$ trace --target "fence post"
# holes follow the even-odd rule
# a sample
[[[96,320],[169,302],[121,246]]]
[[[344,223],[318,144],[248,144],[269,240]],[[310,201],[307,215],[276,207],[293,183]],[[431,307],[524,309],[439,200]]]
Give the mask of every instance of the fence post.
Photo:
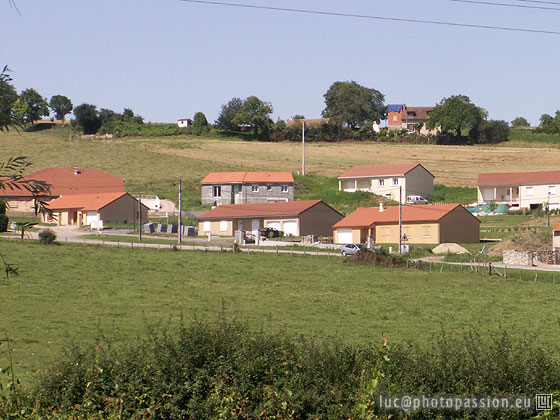
[[[278,245],[276,245],[276,253],[277,257],[279,254],[278,249]]]
[[[519,278],[521,282],[522,280],[522,269],[520,269],[519,272]]]
[[[535,271],[535,282],[537,282],[538,276],[538,271]]]
[[[553,275],[553,284],[555,284],[556,280],[556,272],[554,272]]]
[[[444,264],[442,261],[440,269],[440,273],[443,272]]]
[[[504,278],[507,279],[507,265],[504,265]]]
[[[290,249],[290,256],[293,257],[293,249]]]

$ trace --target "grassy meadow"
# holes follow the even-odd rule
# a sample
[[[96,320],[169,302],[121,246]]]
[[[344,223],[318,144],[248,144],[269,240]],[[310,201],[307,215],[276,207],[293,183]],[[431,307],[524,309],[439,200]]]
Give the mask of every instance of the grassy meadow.
[[[295,337],[300,334],[358,344],[376,342],[383,333],[389,334],[391,342],[427,342],[440,331],[457,332],[476,327],[484,332],[503,328],[515,335],[538,331],[543,341],[550,344],[557,343],[560,333],[556,308],[560,303],[560,285],[547,281],[504,280],[479,273],[378,269],[345,263],[338,258],[195,252],[174,252],[169,250],[110,248],[80,245],[41,246],[37,243],[0,241],[0,252],[6,261],[19,267],[19,277],[0,280],[1,326],[13,340],[16,373],[25,381],[33,381],[33,372],[44,368],[59,355],[64,345],[74,340],[79,343],[90,342],[101,331],[109,336],[116,335],[122,340],[132,340],[145,332],[146,323],[166,323],[179,317],[215,320],[222,312],[247,322],[251,328],[286,332]],[[0,365],[6,364],[6,347],[0,347]]]

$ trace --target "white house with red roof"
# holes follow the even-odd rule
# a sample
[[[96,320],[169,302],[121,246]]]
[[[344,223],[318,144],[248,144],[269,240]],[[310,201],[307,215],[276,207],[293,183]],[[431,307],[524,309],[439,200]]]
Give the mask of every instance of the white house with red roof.
[[[217,206],[227,204],[264,203],[269,202],[290,201],[294,201],[294,178],[290,172],[215,172],[207,175],[201,182],[201,197],[202,205],[210,205]]]
[[[537,172],[484,173],[479,173],[478,184],[478,204],[487,204],[491,202],[508,205],[514,208],[525,209],[536,209],[540,204],[547,205],[551,209],[560,209],[560,171],[541,171]]]
[[[73,167],[75,168],[48,168],[40,170],[24,177],[23,180],[31,180],[43,182],[49,186],[48,192],[40,194],[39,199],[47,203],[58,197],[65,195],[109,193],[118,192],[124,193],[124,182],[122,178],[117,177],[96,169]],[[4,187],[0,189],[0,196],[8,203],[8,211],[12,214],[31,214],[35,212],[35,198],[31,192],[25,189],[12,189]]]
[[[329,237],[332,233],[332,225],[341,220],[344,216],[320,200],[308,200],[306,201],[273,202],[267,203],[237,204],[222,205],[209,210],[198,217],[199,223],[199,233],[221,236],[233,236],[237,230],[255,232],[262,228],[274,228],[282,232],[286,235],[301,236],[314,234]]]
[[[405,244],[416,244],[420,243],[435,244],[448,242],[463,243],[475,243],[480,241],[480,221],[463,207],[459,204],[443,204],[441,205],[411,205],[402,207],[402,236]],[[360,208],[335,224],[333,227],[334,243],[366,243],[369,239],[373,243],[399,243],[399,206],[385,207],[381,206],[375,207]]]
[[[406,202],[407,196],[421,196],[425,198],[434,193],[434,176],[423,166],[419,163],[410,163],[408,164],[402,164],[371,166],[361,166],[352,168],[339,176],[339,190],[348,192],[365,191],[375,194],[397,201]]]

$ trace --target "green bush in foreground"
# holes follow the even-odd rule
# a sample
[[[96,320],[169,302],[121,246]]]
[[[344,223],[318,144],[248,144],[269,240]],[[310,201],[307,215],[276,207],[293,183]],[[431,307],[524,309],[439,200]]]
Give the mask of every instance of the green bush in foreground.
[[[536,413],[528,411],[425,412],[407,413],[372,412],[375,393],[394,395],[417,394],[475,396],[480,395],[503,396],[532,395],[557,390],[560,368],[558,354],[549,352],[534,339],[514,340],[506,331],[483,336],[475,332],[457,336],[442,334],[426,347],[403,343],[392,349],[371,347],[352,347],[337,343],[322,343],[302,338],[296,340],[286,335],[251,331],[243,324],[224,320],[213,325],[197,321],[188,326],[181,325],[177,331],[149,328],[148,336],[135,344],[117,348],[104,338],[87,348],[69,346],[54,367],[41,378],[33,391],[0,394],[0,418],[65,418],[132,419],[143,418],[166,419],[342,419],[389,418],[429,419],[450,418],[473,419],[527,419]]]
[[[39,243],[46,245],[55,244],[56,242],[56,237],[57,239],[55,232],[50,229],[44,229],[39,232],[38,236],[39,240]]]

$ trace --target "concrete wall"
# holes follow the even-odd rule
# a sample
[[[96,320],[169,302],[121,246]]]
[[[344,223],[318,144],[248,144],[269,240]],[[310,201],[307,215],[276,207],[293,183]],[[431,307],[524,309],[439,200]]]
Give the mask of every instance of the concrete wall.
[[[426,170],[422,166],[418,166],[405,175],[405,186],[403,189],[403,200],[406,200],[407,195],[420,195],[425,198],[434,193],[434,177]]]
[[[249,203],[258,203],[280,201],[294,201],[294,187],[293,183],[285,183],[283,184],[220,184],[221,188],[221,197],[213,197],[213,185],[202,185],[201,190],[201,199],[202,205],[244,204]],[[252,185],[258,185],[258,191],[252,192]],[[282,186],[287,186],[287,192],[282,192]],[[240,185],[241,191],[237,192]]]
[[[446,215],[440,220],[440,232],[439,243],[446,243],[450,242],[461,243],[476,243],[480,242],[480,223],[476,217],[475,217],[462,207],[457,207]]]
[[[108,223],[131,223],[138,222],[139,218],[138,211],[138,201],[133,197],[127,194],[116,200],[99,210],[99,220],[103,220],[105,224]],[[148,210],[146,206],[141,206],[142,220],[147,222],[148,218]]]
[[[299,221],[300,219],[300,234],[301,236],[313,234],[324,236],[331,236],[333,233],[332,226],[341,220],[344,217],[339,213],[324,203],[320,202],[300,214]]]
[[[541,251],[527,251],[507,250],[503,250],[503,263],[509,265],[514,265],[531,266],[536,263],[539,262],[547,264],[558,264],[558,259],[557,252],[545,250]]]

